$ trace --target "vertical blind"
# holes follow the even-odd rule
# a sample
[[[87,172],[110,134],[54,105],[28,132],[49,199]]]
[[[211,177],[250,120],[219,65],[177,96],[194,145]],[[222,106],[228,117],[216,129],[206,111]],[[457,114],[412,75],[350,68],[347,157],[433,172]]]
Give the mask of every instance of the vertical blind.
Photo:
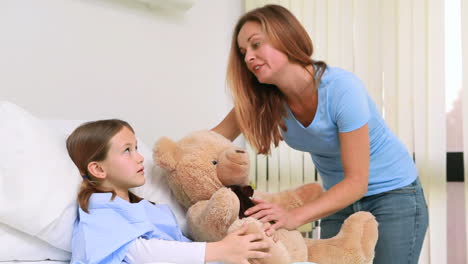
[[[461,0],[461,22],[462,44],[462,64],[463,70],[462,75],[463,97],[463,111],[462,115],[463,121],[463,146],[464,144],[463,152],[468,153],[468,0]],[[464,166],[465,170],[464,174],[465,184],[465,222],[466,238],[468,238],[468,171],[468,154],[464,154]],[[468,241],[466,244],[466,252],[468,252]]]

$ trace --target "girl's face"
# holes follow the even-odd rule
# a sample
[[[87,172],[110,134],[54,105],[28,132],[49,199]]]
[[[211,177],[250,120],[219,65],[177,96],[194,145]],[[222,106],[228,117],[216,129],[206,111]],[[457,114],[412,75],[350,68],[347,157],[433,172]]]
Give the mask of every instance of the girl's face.
[[[289,62],[287,56],[282,52],[274,48],[269,42],[267,37],[263,31],[260,24],[256,22],[249,21],[243,25],[237,37],[237,41],[240,53],[244,55],[244,60],[248,69],[254,74],[260,83],[277,84],[277,79],[280,78],[280,74],[284,71]]]
[[[100,163],[105,174],[105,178],[103,182],[103,186],[114,189],[118,195],[121,194],[126,195],[129,188],[141,186],[145,183],[143,160],[144,162],[144,157],[137,152],[137,144],[135,136],[130,129],[124,127],[110,140],[110,147],[106,159]]]

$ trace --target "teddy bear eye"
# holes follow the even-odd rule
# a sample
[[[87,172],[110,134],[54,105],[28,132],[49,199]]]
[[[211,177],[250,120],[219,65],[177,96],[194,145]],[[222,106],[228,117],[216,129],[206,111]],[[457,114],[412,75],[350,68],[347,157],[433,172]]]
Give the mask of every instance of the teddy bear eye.
[[[215,160],[213,160],[212,163],[214,165],[216,165],[218,162]]]

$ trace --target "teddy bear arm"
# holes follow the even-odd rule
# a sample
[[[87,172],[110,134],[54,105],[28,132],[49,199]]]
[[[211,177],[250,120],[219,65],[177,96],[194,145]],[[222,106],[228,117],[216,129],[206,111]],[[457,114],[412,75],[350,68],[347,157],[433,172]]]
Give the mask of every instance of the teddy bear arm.
[[[208,200],[204,201],[200,201],[190,207],[187,212],[187,223],[191,238],[196,241],[205,241],[209,242],[218,240],[219,237],[222,237],[222,234],[219,234],[216,229],[212,229],[207,227],[207,221],[204,221],[201,215],[208,204]]]
[[[187,221],[193,238],[198,241],[217,241],[223,238],[227,234],[227,230],[236,219],[238,219],[239,209],[239,201],[237,197],[233,192],[226,188],[221,188],[213,194],[210,200],[200,201],[190,207],[187,213]]]

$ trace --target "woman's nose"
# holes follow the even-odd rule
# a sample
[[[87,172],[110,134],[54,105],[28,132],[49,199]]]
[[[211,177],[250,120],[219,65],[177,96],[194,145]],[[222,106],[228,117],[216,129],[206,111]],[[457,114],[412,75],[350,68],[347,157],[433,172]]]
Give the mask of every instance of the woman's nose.
[[[254,60],[254,56],[252,52],[248,51],[247,51],[245,55],[244,59],[246,63],[250,62]]]

